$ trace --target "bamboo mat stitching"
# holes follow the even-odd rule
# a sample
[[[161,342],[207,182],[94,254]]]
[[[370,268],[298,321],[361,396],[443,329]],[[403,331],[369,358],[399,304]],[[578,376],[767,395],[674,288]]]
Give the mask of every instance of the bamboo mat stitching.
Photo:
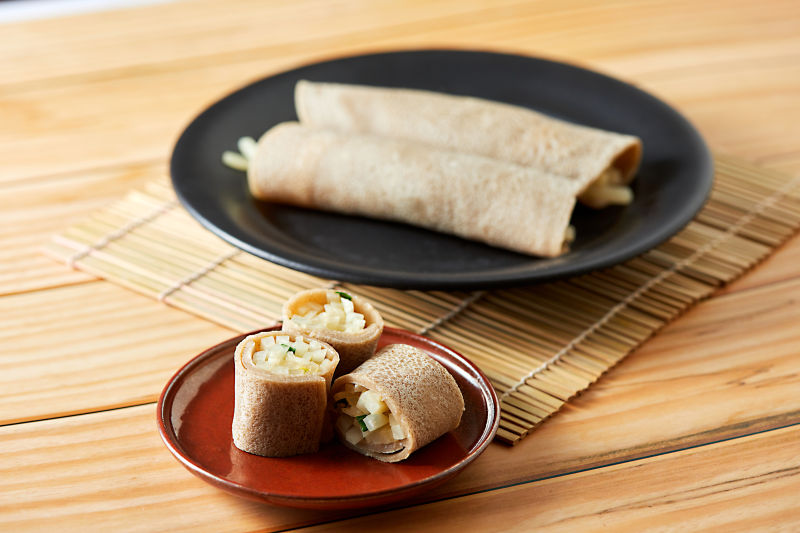
[[[176,281],[173,285],[169,286],[158,295],[158,300],[164,302],[170,295],[204,276],[221,265],[224,262],[240,254],[241,250],[233,250],[224,254],[212,261],[205,267],[180,280]]]
[[[800,184],[800,175],[787,183],[770,196],[756,205],[752,210],[742,217],[724,233],[699,248],[689,256],[662,271],[632,292],[620,302],[614,306],[602,317],[582,332],[554,355],[525,376],[514,386],[500,395],[499,399],[502,401],[515,392],[530,379],[561,359],[567,353],[591,334],[607,323],[619,312],[627,307],[633,301],[664,280],[672,274],[679,271],[696,260],[710,250],[729,239],[765,210],[777,202],[789,192]]]
[[[131,221],[117,230],[105,236],[96,242],[86,246],[84,249],[80,250],[67,260],[68,265],[72,268],[76,268],[76,262],[98,250],[102,249],[112,242],[126,235],[138,227],[143,225],[157,218],[171,209],[177,207],[179,201],[175,200],[163,205],[146,215]]]
[[[86,223],[54,237],[50,252],[74,268],[86,270],[144,293],[169,305],[244,332],[279,318],[281,306],[288,294],[315,286],[356,292],[375,303],[389,324],[431,336],[472,358],[484,370],[501,396],[501,424],[497,439],[513,445],[665,324],[721,284],[732,280],[792,234],[800,223],[800,207],[796,198],[787,196],[800,184],[800,176],[791,180],[720,157],[713,197],[692,223],[666,243],[623,264],[577,278],[527,288],[461,293],[402,291],[342,283],[295,272],[242,253],[205,231],[183,210],[170,212],[178,203],[167,183],[152,183],[145,193],[135,192]],[[131,235],[106,253],[106,247],[127,235]],[[140,217],[137,211],[155,206]],[[121,226],[103,236],[115,223]]]
[[[419,335],[424,335],[448,321],[460,313],[469,306],[481,298],[487,291],[476,291],[463,300],[458,305],[454,307],[447,313],[437,318],[432,322],[418,331]]]

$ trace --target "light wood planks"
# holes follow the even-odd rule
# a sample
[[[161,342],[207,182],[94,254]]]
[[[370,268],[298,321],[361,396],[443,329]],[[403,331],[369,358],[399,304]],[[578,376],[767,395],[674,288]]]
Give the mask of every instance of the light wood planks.
[[[154,404],[120,410],[0,428],[0,530],[7,531],[211,531],[228,532],[266,528],[271,530],[299,525],[333,515],[267,507],[228,495],[199,480],[177,463],[162,444],[157,432]]]
[[[717,298],[699,304],[682,319],[669,326],[580,396],[570,401],[560,412],[508,451],[495,446],[487,452],[490,460],[476,462],[469,470],[448,485],[456,493],[539,478],[627,460],[800,422],[800,377],[796,372],[797,347],[800,343],[800,307],[792,296],[800,287],[800,279],[789,284],[781,284]],[[766,343],[770,345],[769,354],[760,348]],[[473,476],[486,484],[467,481]]]
[[[445,524],[448,530],[468,532],[475,531],[650,531],[719,530],[729,532],[743,532],[777,530],[790,531],[800,527],[800,508],[797,504],[797,495],[800,491],[800,467],[796,462],[800,449],[800,427],[795,425],[787,428],[585,472],[490,491],[412,508],[373,514],[365,517],[307,528],[301,531],[424,531],[438,529]]]
[[[130,151],[154,142],[159,149],[148,151],[147,160],[165,161],[172,142],[184,123],[208,101],[255,76],[309,59],[322,47],[334,54],[337,49],[312,44],[307,48],[290,47],[273,32],[264,32],[258,9],[268,9],[278,28],[292,28],[301,10],[273,10],[258,3],[241,6],[253,16],[243,19],[227,7],[201,2],[192,4],[193,18],[175,17],[183,5],[154,6],[128,12],[110,12],[75,18],[70,26],[54,21],[39,21],[4,27],[5,80],[11,85],[28,80],[48,80],[15,93],[9,85],[1,92],[0,152],[7,148],[0,170],[0,178],[14,181],[29,175],[42,185],[41,173],[77,172],[98,165],[140,160],[142,155]],[[677,92],[716,95],[722,86],[727,92],[724,100],[707,96],[686,104],[700,111],[713,105],[708,123],[697,123],[721,147],[765,161],[790,157],[797,144],[781,133],[791,126],[781,126],[796,90],[796,77],[783,75],[782,67],[800,52],[791,18],[780,16],[794,6],[790,1],[767,11],[745,3],[727,7],[722,20],[714,3],[693,5],[693,25],[680,27],[687,39],[662,31],[679,10],[634,25],[625,21],[636,14],[628,8],[625,19],[613,16],[614,8],[576,4],[568,13],[512,3],[488,8],[473,4],[452,6],[414,10],[400,4],[379,12],[361,6],[361,17],[352,17],[345,30],[376,27],[379,33],[390,23],[399,46],[411,39],[447,38],[457,32],[507,39],[515,47],[554,56],[595,57],[596,43],[587,51],[583,41],[571,39],[564,27],[613,34],[617,24],[630,38],[647,39],[647,50],[637,53],[604,39],[606,54],[597,59],[617,75],[655,81],[653,89],[665,96],[658,83],[669,83],[667,98],[685,108]],[[38,288],[49,278],[55,284],[86,279],[58,270],[34,252],[43,233],[31,237],[22,245],[33,253],[8,252],[2,263],[8,272],[0,272],[0,287],[12,292]],[[127,87],[139,94],[157,93],[160,102],[166,86],[181,88],[181,107],[125,106],[109,114],[118,102],[138,98],[135,94],[119,93]],[[172,21],[170,35],[162,36],[158,54],[147,55],[151,41],[147,25],[158,19]],[[734,30],[742,37],[733,45],[723,42],[696,47],[700,38],[711,39],[703,21],[713,17],[715,35]],[[232,33],[238,38],[227,61],[211,53],[232,36],[224,27],[247,24],[247,30]],[[717,109],[718,100],[749,115],[742,125],[732,124],[729,115]],[[761,97],[742,85],[742,80],[771,86],[768,99]],[[220,62],[235,66],[241,61],[245,68],[221,76],[202,69],[221,69]],[[508,32],[523,21],[537,24],[537,32]],[[337,37],[347,48],[363,37],[343,32]],[[158,134],[140,129],[169,123],[172,131]],[[209,36],[193,29],[212,22],[219,30]],[[8,231],[28,233],[30,224],[8,224]],[[18,211],[6,211],[13,222],[27,218]],[[30,167],[32,173],[13,169],[16,161]],[[352,14],[347,10],[335,9],[325,17]],[[31,35],[36,36],[30,47],[17,44]],[[134,120],[146,125],[132,130],[124,125]],[[10,201],[16,198],[16,188],[4,191]],[[714,83],[696,84],[697,77],[709,77]],[[448,24],[432,30],[433,23],[446,18]],[[759,98],[758,105],[738,105],[752,98]],[[106,135],[109,130],[123,130],[125,135]],[[505,18],[508,12],[532,18]],[[204,93],[193,99],[188,92],[197,90]],[[180,62],[188,57],[203,58],[207,60]],[[68,69],[72,77],[65,78],[59,69]],[[74,213],[87,214],[94,209],[87,207]],[[216,84],[212,89],[203,85],[209,79]],[[164,62],[164,68],[142,67]],[[483,16],[476,20],[474,13],[480,9]],[[687,47],[694,47],[691,55],[684,53]],[[735,134],[735,143],[724,140]],[[765,106],[776,106],[769,114]],[[766,78],[761,68],[771,72]]]
[[[301,5],[267,5],[257,0],[239,0],[233,9],[213,1],[194,1],[163,6],[147,7],[123,13],[97,13],[79,17],[68,26],[60,21],[36,21],[9,27],[6,40],[0,42],[0,53],[8,56],[11,62],[1,85],[8,85],[11,90],[41,86],[43,81],[53,78],[64,84],[107,78],[114,74],[126,76],[204,65],[213,62],[227,64],[252,60],[254,56],[274,55],[279,51],[292,53],[326,50],[325,46],[357,40],[367,42],[435,29],[441,32],[451,31],[461,25],[481,25],[475,14],[496,15],[507,9],[533,11],[520,0],[495,1],[490,5],[479,0],[421,5],[414,10],[404,1],[383,2],[379,9],[366,2],[307,0]],[[158,46],[152,41],[149,26],[167,22],[171,32],[159,35]],[[38,35],[27,51],[14,46],[15,39],[26,39],[32,32]],[[53,46],[68,46],[74,55],[51,54]],[[38,64],[47,69],[37,68],[27,59],[36,55]],[[214,32],[206,33],[197,30],[204,27],[214,27]],[[143,53],[148,58],[145,66],[142,59]]]
[[[135,75],[211,62],[234,63],[278,47],[316,53],[338,43],[372,43],[407,39],[480,42],[494,36],[503,42],[522,43],[531,50],[551,51],[545,55],[614,59],[624,70],[658,75],[673,82],[679,74],[707,74],[706,63],[737,61],[745,64],[796,52],[795,6],[791,1],[771,2],[769,11],[742,0],[726,3],[723,10],[717,2],[673,2],[664,7],[660,2],[638,2],[630,0],[609,5],[585,2],[548,0],[533,4],[519,0],[416,3],[399,0],[383,2],[378,7],[369,2],[308,0],[299,5],[267,5],[256,0],[239,0],[233,9],[210,0],[198,0],[117,12],[105,12],[72,18],[67,25],[59,20],[40,20],[3,27],[5,39],[0,42],[0,54],[9,59],[1,85],[27,89],[47,83],[72,84],[123,75]],[[167,24],[170,31],[152,39],[152,25]],[[693,8],[691,20],[685,18],[687,8]],[[199,28],[214,27],[214,32],[201,32]],[[16,45],[26,40],[26,48]],[[533,24],[538,31],[528,31]]]
[[[13,294],[72,283],[84,282],[95,278],[53,263],[41,250],[55,233],[85,217],[88,212],[94,211],[118,199],[135,186],[140,186],[145,180],[163,177],[166,165],[159,163],[147,165],[124,165],[112,168],[87,170],[73,174],[48,176],[6,184],[0,189],[0,295]]]
[[[61,309],[59,319],[77,326],[69,349],[55,343],[54,358],[89,349],[108,321],[121,319],[116,311],[92,324],[79,325],[85,297],[94,302],[95,284],[34,253],[35,242],[52,228],[59,229],[145,181],[120,182],[113,172],[138,164],[164,163],[175,136],[198,109],[239,84],[289,66],[344,52],[423,46],[494,47],[580,63],[629,80],[671,102],[699,127],[713,148],[797,175],[800,170],[797,130],[800,83],[797,5],[793,0],[765,2],[631,2],[607,4],[584,2],[333,2],[309,0],[285,4],[240,1],[223,3],[197,2],[4,26],[0,32],[0,241],[0,294],[19,293],[2,297],[0,363],[41,333],[60,333],[59,327],[37,319]],[[734,293],[702,305],[672,325],[513,450],[493,444],[482,458],[441,490],[456,494],[471,487],[493,488],[504,479],[529,481],[544,472],[566,472],[778,426],[797,420],[796,367],[799,238],[794,239],[754,272],[725,290]],[[252,530],[309,523],[307,514],[266,508],[228,497],[185,473],[158,442],[150,405],[0,428],[0,530],[90,529]],[[670,527],[797,529],[796,495],[798,487],[761,475],[788,453],[797,458],[797,434],[786,440],[731,440],[754,443],[755,449],[709,447],[710,459],[695,462],[687,452],[663,455],[663,468],[643,461],[606,478],[603,469],[507,489],[410,509],[388,516],[418,526],[431,514],[438,529],[462,514],[473,524],[509,529],[548,522],[568,529]],[[133,345],[141,336],[158,353],[162,341],[147,336],[149,325],[174,319],[173,311],[150,303],[153,316],[130,321],[128,331],[115,330],[121,342]],[[143,398],[125,387],[69,397],[68,404],[93,411],[119,401],[136,403]],[[690,475],[721,472],[726,492],[705,491]],[[20,407],[21,413],[43,418],[60,411],[57,400]],[[117,288],[116,303],[138,309],[143,299]],[[39,366],[31,361],[25,380],[40,381]],[[103,178],[81,181],[104,165],[112,172]],[[145,388],[152,399],[163,384],[154,380]],[[66,283],[82,283],[70,293],[52,289]],[[14,198],[20,191],[29,208],[15,209]],[[29,180],[40,188],[40,204],[33,189],[17,188]],[[751,475],[759,486],[735,481]],[[42,356],[49,338],[32,351]],[[60,220],[45,220],[48,209]]]
[[[680,10],[672,4],[647,24],[636,24],[636,5],[605,7],[576,2],[573,11],[562,3],[552,3],[550,13],[538,4],[523,3],[487,8],[480,4],[404,7],[384,11],[384,7],[362,3],[327,10],[315,9],[315,3],[289,11],[265,5],[242,4],[248,16],[232,15],[228,7],[206,3],[191,7],[199,26],[192,28],[194,17],[178,19],[177,37],[162,35],[160,43],[169,50],[179,49],[172,62],[160,64],[161,55],[136,18],[113,12],[97,15],[97,22],[114,20],[113,29],[90,38],[95,33],[79,26],[65,38],[67,52],[40,54],[34,64],[37,73],[21,74],[24,79],[49,71],[51,57],[85,73],[85,68],[63,58],[76,53],[90,70],[96,61],[103,75],[47,79],[31,87],[5,87],[1,104],[5,118],[0,129],[1,181],[123,162],[164,159],[183,126],[205,105],[248,81],[288,67],[324,57],[378,49],[449,45],[462,48],[501,48],[555,58],[592,60],[591,66],[636,81],[684,109],[705,134],[716,140],[715,147],[748,159],[798,151],[785,133],[794,124],[782,110],[791,105],[798,88],[796,77],[785,76],[784,64],[795,62],[800,46],[795,27],[785,21],[795,4],[789,0],[768,11],[746,1],[722,9],[715,4],[687,3],[693,15],[691,23],[671,25],[669,20],[681,19]],[[223,28],[228,24],[247,24],[247,34],[261,33],[250,49],[239,40],[230,55],[209,54],[214,40],[227,41],[233,33]],[[713,36],[733,34],[751,50],[748,62],[715,51]],[[626,45],[637,41],[644,50],[662,55],[668,72],[650,82],[655,63]],[[145,7],[143,18],[173,20],[173,10],[188,9],[181,5]],[[201,24],[223,24],[220,37],[212,39],[204,55],[197,43],[207,43]],[[124,49],[122,66],[114,67],[114,60],[94,60],[95,54]],[[692,69],[681,70],[675,65],[686,61],[687,45],[708,53],[692,54]],[[47,33],[47,21],[25,25],[27,33]],[[305,26],[311,12],[314,20],[307,29],[325,37],[308,40]],[[352,33],[325,34],[321,28],[349,28]],[[398,23],[395,11],[406,13],[407,23]],[[284,30],[299,36],[286,42]],[[640,8],[645,16],[652,7],[645,3]],[[752,83],[769,89],[755,93]],[[721,87],[725,89],[725,99],[717,97]],[[765,48],[765,38],[776,40]],[[9,38],[7,50],[17,43]],[[769,121],[760,120],[767,113]]]
[[[796,372],[796,348],[800,332],[790,327],[800,322],[800,305],[788,296],[800,288],[799,279],[792,285],[780,284],[702,302],[688,317],[703,318],[694,328],[678,328],[680,321],[657,337],[514,448],[494,444],[462,474],[428,496],[438,499],[615,463],[800,422],[800,380]],[[103,515],[104,497],[122,507],[117,516],[120,521],[132,520],[140,502],[129,503],[95,477],[81,477],[74,465],[90,471],[110,470],[107,483],[120,484],[122,489],[153,483],[147,490],[161,495],[190,525],[195,523],[184,515],[201,508],[211,522],[231,512],[227,497],[200,481],[181,476],[183,470],[158,440],[151,405],[55,420],[21,424],[0,429],[0,457],[13,462],[8,466],[24,475],[31,463],[54,479],[29,496],[33,517],[37,508],[49,508],[59,499],[54,497],[70,487],[95,505],[84,508],[86,513]],[[107,434],[114,445],[128,451],[121,455],[124,462],[130,454],[153,457],[155,466],[139,465],[135,474],[112,466],[113,454],[92,458],[96,451],[82,442],[94,439],[98,432]],[[12,488],[24,483],[25,477],[0,475],[0,495]],[[270,526],[287,526],[285,511],[268,510],[269,518],[284,517]],[[183,493],[171,495],[175,482],[189,493],[188,502],[181,501]],[[756,296],[764,304],[759,308],[747,309]],[[96,392],[85,390],[87,403],[96,400]],[[766,341],[773,347],[767,354],[758,348]],[[42,481],[42,473],[28,480],[32,486]],[[165,311],[155,310],[153,320],[161,320]],[[103,397],[109,402],[116,393],[106,390]],[[732,323],[736,336],[722,326]],[[134,435],[114,429],[131,427]],[[92,517],[76,516],[73,520],[87,520]],[[33,455],[23,452],[27,445]],[[87,284],[73,289],[85,290]]]
[[[768,520],[790,525],[800,519],[794,496],[798,487],[800,470],[796,462],[800,430],[795,426],[667,454],[553,478],[540,471],[517,486],[509,486],[514,465],[498,463],[498,455],[512,455],[514,451],[496,444],[455,480],[425,497],[437,500],[453,495],[453,489],[472,495],[330,525],[347,531],[362,524],[369,530],[390,528],[401,523],[405,530],[423,530],[438,522],[453,527],[457,516],[465,518],[459,529],[479,531],[513,528],[525,520],[525,527],[560,526],[583,529],[602,516],[613,515],[621,528],[629,521],[640,530],[647,521],[667,524],[690,517],[699,524],[705,522],[694,511],[724,526],[726,520],[752,520],[746,527]],[[32,531],[86,529],[91,530],[162,531],[271,531],[334,520],[361,513],[316,512],[267,506],[232,497],[193,477],[169,455],[157,436],[153,406],[138,407],[0,428],[0,509],[0,529]],[[488,492],[482,492],[478,466],[485,469],[493,465]]]
[[[664,243],[634,259],[599,272],[534,287],[467,293],[401,291],[344,284],[343,289],[368,298],[376,305],[388,325],[427,334],[469,357],[490,379],[501,401],[501,419],[496,438],[514,444],[662,327],[699,300],[752,267],[800,228],[800,180],[763,170],[727,157],[717,157],[714,189],[705,207],[687,227]],[[178,206],[172,190],[160,180],[130,194],[56,236],[46,250],[64,262],[240,332],[254,330],[279,320],[283,303],[296,291],[319,286],[337,287],[337,283],[289,270],[244,254],[211,235]]]
[[[0,298],[0,315],[3,319],[3,327],[0,331],[0,424],[39,419],[155,401],[168,378],[194,355],[232,336],[232,331],[175,310],[111,284],[94,282],[43,291],[38,291]]]

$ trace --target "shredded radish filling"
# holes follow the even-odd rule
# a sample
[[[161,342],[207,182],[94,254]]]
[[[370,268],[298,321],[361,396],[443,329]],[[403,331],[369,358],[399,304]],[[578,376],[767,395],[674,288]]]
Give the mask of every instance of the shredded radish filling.
[[[400,422],[389,409],[379,394],[358,385],[347,383],[343,391],[334,394],[334,403],[339,413],[336,424],[343,437],[354,446],[365,443],[371,445],[383,445],[395,443],[406,438],[406,434]]]
[[[238,152],[229,150],[224,151],[222,155],[222,160],[223,164],[236,170],[247,171],[250,163],[256,154],[257,143],[253,138],[245,136],[240,138],[237,142]]]
[[[288,335],[278,335],[276,336],[266,336],[252,341],[251,353],[253,364],[257,367],[278,374],[288,375],[325,374],[330,370],[333,361],[326,357],[326,350],[324,346],[314,339],[305,339],[301,336],[297,336],[293,342]]]
[[[297,309],[290,319],[295,324],[301,327],[314,330],[329,330],[353,333],[365,329],[366,323],[363,314],[356,312],[350,294],[327,290],[327,301],[324,305],[317,302],[307,302]]]

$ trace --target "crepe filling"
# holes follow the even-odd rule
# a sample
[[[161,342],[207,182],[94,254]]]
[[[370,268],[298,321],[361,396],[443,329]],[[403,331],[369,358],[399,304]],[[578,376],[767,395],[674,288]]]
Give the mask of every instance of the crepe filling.
[[[353,333],[366,329],[366,322],[364,315],[355,311],[352,296],[345,292],[329,290],[326,294],[327,303],[323,304],[311,301],[301,304],[290,319],[295,324],[300,327],[315,330],[329,330]]]
[[[391,411],[378,393],[356,384],[347,383],[343,391],[334,394],[334,405],[338,413],[336,425],[344,439],[354,446],[368,445],[399,445],[407,436],[399,420]],[[395,451],[393,446],[389,446],[386,451]]]
[[[302,336],[298,336],[292,341],[288,335],[278,335],[276,336],[267,336],[254,340],[251,348],[253,364],[257,367],[278,374],[287,375],[326,374],[334,362],[328,358],[326,348],[316,340],[306,339]]]

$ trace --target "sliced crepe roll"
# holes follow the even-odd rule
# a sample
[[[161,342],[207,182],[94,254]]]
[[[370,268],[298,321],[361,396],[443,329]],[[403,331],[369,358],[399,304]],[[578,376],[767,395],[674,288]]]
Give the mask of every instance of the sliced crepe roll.
[[[568,225],[575,201],[574,183],[534,169],[481,156],[438,149],[419,143],[404,140],[315,129],[295,123],[282,123],[262,135],[248,170],[250,192],[258,199],[350,214],[398,221],[416,225],[532,255],[557,256],[566,250]]]
[[[464,409],[464,400],[456,382],[444,367],[421,350],[408,345],[395,344],[384,347],[373,357],[352,372],[337,379],[331,390],[337,417],[335,425],[337,434],[346,446],[358,452],[385,462],[397,462],[406,459],[410,454],[458,426]]]
[[[350,371],[374,355],[378,341],[383,331],[384,322],[377,310],[367,301],[357,296],[345,292],[322,289],[310,289],[296,294],[285,303],[283,309],[283,330],[288,332],[318,339],[330,345],[338,352],[339,360],[336,372],[339,376]]]
[[[632,197],[631,189],[626,186],[633,178],[642,158],[642,144],[639,138],[566,122],[526,108],[473,97],[458,96],[420,90],[303,81],[297,83],[295,91],[295,105],[300,122],[311,126],[355,133],[373,134],[423,142],[439,147],[505,160],[565,177],[575,182],[582,202],[593,207],[629,203]]]
[[[328,392],[339,358],[335,350],[327,343],[280,331],[253,334],[242,340],[235,350],[235,404],[232,428],[233,441],[236,447],[246,452],[262,456],[279,457],[316,452],[324,435]]]

